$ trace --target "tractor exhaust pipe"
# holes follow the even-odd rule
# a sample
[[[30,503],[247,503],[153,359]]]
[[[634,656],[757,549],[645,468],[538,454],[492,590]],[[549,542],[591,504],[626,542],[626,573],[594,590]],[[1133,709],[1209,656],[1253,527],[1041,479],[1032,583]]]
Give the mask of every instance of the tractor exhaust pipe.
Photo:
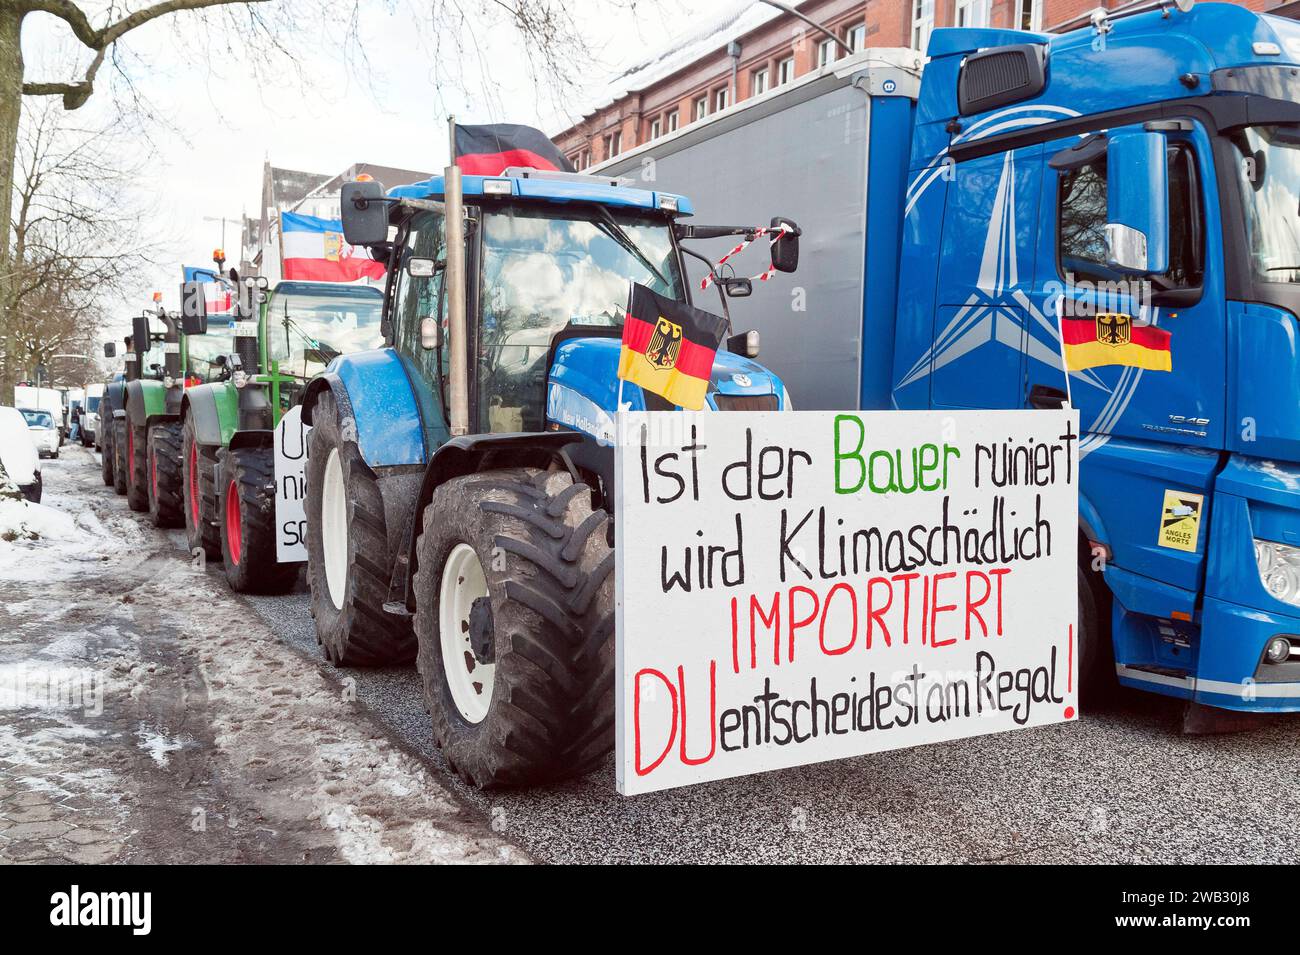
[[[468,384],[468,346],[467,339],[465,238],[461,172],[456,163],[455,116],[449,118],[451,164],[446,168],[444,177],[446,251],[446,276],[448,309],[449,371],[450,435],[454,437],[469,433]]]

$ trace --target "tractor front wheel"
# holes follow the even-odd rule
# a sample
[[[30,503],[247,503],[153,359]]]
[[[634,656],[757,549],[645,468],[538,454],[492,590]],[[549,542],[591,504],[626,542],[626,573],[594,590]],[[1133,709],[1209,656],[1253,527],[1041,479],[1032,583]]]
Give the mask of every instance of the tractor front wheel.
[[[277,563],[276,556],[275,484],[273,455],[269,448],[241,448],[226,452],[222,469],[223,493],[220,509],[220,533],[225,574],[230,587],[237,592],[280,594],[290,591],[297,580],[298,563]]]
[[[306,500],[308,568],[307,572],[318,642],[328,660],[339,666],[370,666],[409,662],[415,656],[415,639],[405,618],[386,613],[383,608],[389,589],[388,543],[382,495],[374,473],[362,458],[356,441],[346,437],[332,393],[323,392],[313,413],[306,474]]]
[[[591,490],[565,473],[520,468],[479,473],[453,479],[438,487],[423,514],[415,578],[417,659],[435,739],[455,771],[476,787],[545,783],[595,769],[612,747],[614,714],[614,556],[607,541],[608,514],[592,505]]]
[[[112,426],[113,484],[115,492],[119,495],[127,495],[128,487],[128,470],[129,466],[126,454],[128,428],[125,418],[114,419]]]
[[[133,511],[144,512],[148,510],[148,485],[149,481],[146,428],[134,427],[127,418],[125,424],[126,440],[127,485],[126,490],[128,507]]]
[[[182,495],[187,547],[191,556],[201,552],[209,559],[216,560],[222,557],[221,535],[217,522],[217,500],[215,484],[216,450],[199,443],[193,416],[186,416],[182,430]]]
[[[180,422],[164,422],[149,428],[147,450],[149,474],[148,497],[148,509],[153,525],[162,528],[180,527],[183,523],[182,435]]]
[[[114,485],[114,458],[112,450],[111,430],[103,442],[101,448],[101,476],[105,485],[110,487]]]

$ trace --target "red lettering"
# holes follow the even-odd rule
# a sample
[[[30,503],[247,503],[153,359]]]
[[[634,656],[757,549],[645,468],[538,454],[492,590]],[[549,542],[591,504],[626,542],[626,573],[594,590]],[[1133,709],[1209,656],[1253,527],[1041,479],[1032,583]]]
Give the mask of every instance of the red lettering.
[[[865,639],[865,648],[870,649],[872,645],[872,634],[874,626],[878,624],[883,632],[883,638],[886,646],[892,646],[891,636],[887,625],[881,618],[889,609],[892,604],[893,596],[892,586],[887,578],[873,577],[868,580],[867,587],[867,610],[868,620]],[[888,597],[883,607],[876,609],[873,588],[878,584],[884,584]]]
[[[997,605],[996,632],[998,636],[1003,636],[1003,619],[1002,615],[1003,597],[1003,576],[1010,573],[1011,568],[1000,568],[989,571],[989,575],[997,578]]]
[[[657,669],[647,668],[637,672],[634,681],[634,766],[637,776],[644,776],[656,769],[664,760],[671,750],[676,733],[678,708],[676,691],[667,677]],[[672,714],[669,737],[662,753],[652,764],[643,768],[642,761],[642,734],[640,716],[641,692],[641,681],[643,676],[653,676],[658,678],[668,690],[672,704]]]
[[[773,595],[770,615],[764,614],[761,606],[755,596],[751,595],[749,613],[750,618],[752,670],[757,668],[754,619],[756,610],[764,626],[773,628],[773,665],[780,665],[779,651],[780,647],[780,609],[781,595],[779,591]]]
[[[684,679],[684,667],[678,666],[678,676],[681,701],[681,717],[680,758],[684,765],[699,765],[712,759],[715,753],[717,738],[716,697],[716,660],[710,660],[710,716],[709,721],[711,737],[711,743],[708,753],[700,758],[692,758],[687,755],[687,741],[688,725],[686,704],[687,696]]]
[[[988,637],[987,624],[978,609],[987,601],[992,592],[992,586],[987,576],[978,570],[971,570],[966,573],[965,588],[966,617],[965,624],[965,640],[969,641],[971,634],[971,617],[974,616],[978,620],[983,636]],[[983,581],[984,587],[984,595],[978,600],[973,602],[971,588],[972,580],[977,578]]]
[[[937,626],[937,617],[939,613],[950,612],[956,610],[956,605],[939,605],[939,585],[945,578],[952,578],[956,576],[956,572],[946,572],[935,575],[933,593],[933,601],[931,605],[930,616],[931,646],[937,647],[954,644],[957,638],[953,637],[940,641]]]
[[[816,592],[806,587],[800,586],[793,586],[789,592],[788,599],[789,632],[788,645],[788,658],[790,663],[794,661],[795,638],[797,630],[811,624],[818,616],[819,599]],[[807,617],[801,620],[796,619],[794,606],[796,593],[801,593],[811,598],[813,602],[813,609]]]
[[[846,583],[836,583],[828,593],[824,602],[819,629],[819,643],[824,654],[831,655],[840,655],[850,650],[856,641],[858,626],[858,609],[856,595],[852,587]],[[834,595],[840,591],[847,592],[852,605],[852,634],[849,643],[839,649],[830,649],[826,646],[825,639],[826,622]]]

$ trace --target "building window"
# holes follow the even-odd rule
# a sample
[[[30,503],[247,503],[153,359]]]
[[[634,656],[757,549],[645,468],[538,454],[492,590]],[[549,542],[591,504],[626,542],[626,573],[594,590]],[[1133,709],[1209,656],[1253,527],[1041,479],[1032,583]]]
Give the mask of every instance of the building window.
[[[590,167],[591,163],[591,153],[589,149],[587,150],[583,150],[580,157],[580,163],[579,168],[584,169]]]
[[[930,35],[934,28],[935,8],[935,0],[913,0],[913,18],[911,36],[911,46],[915,49],[923,51],[928,44]]]
[[[669,133],[674,132],[679,128],[679,110],[673,110],[666,115],[666,128]]]
[[[576,153],[567,157],[570,163],[574,168],[576,170],[582,170],[581,159],[581,153]]]
[[[708,112],[708,100],[707,96],[700,96],[693,102],[692,122],[704,119]]]
[[[794,57],[789,57],[779,61],[777,65],[776,81],[777,85],[782,85],[791,81],[794,77]]]
[[[848,28],[845,33],[845,41],[850,50],[855,53],[860,51],[866,46],[866,27],[865,23],[859,23]]]
[[[751,96],[758,96],[768,91],[769,86],[769,71],[765,68],[753,70],[751,77]]]
[[[973,28],[988,27],[990,20],[990,6],[991,0],[956,0],[954,22],[955,27],[969,27]]]
[[[1039,32],[1042,28],[1042,0],[1018,0],[1019,13],[1017,26],[1024,31]]]
[[[819,68],[825,66],[838,58],[838,46],[836,41],[828,38],[819,42],[817,49],[817,64]]]
[[[654,140],[660,137],[661,133],[661,121],[658,117],[650,122],[649,137],[650,140]]]
[[[719,112],[727,108],[729,104],[729,90],[726,86],[715,91],[714,96],[714,112]]]
[[[604,137],[606,159],[616,156],[621,152],[621,131],[618,131]]]

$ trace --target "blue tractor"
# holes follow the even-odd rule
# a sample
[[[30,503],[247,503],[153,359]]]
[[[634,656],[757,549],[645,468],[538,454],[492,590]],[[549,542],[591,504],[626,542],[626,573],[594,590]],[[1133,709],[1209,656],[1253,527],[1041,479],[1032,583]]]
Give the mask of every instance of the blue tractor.
[[[498,176],[464,175],[453,165],[444,175],[388,192],[375,182],[348,183],[341,194],[344,237],[388,265],[382,325],[386,347],[336,358],[306,389],[303,415],[311,426],[307,475],[308,576],[318,641],[335,665],[375,665],[417,660],[435,740],[460,776],[478,787],[528,784],[587,772],[612,746],[614,714],[613,452],[616,415],[621,410],[673,410],[673,405],[617,377],[623,315],[632,281],[679,301],[691,301],[684,255],[705,262],[727,315],[727,298],[751,293],[751,281],[728,274],[682,244],[682,239],[760,235],[761,228],[687,226],[688,199],[586,175],[511,167]],[[784,410],[791,406],[780,378],[756,362],[757,333],[733,334],[715,357],[706,399],[709,410]],[[774,269],[794,271],[798,257],[798,226],[784,219],[786,237],[771,244]]]

